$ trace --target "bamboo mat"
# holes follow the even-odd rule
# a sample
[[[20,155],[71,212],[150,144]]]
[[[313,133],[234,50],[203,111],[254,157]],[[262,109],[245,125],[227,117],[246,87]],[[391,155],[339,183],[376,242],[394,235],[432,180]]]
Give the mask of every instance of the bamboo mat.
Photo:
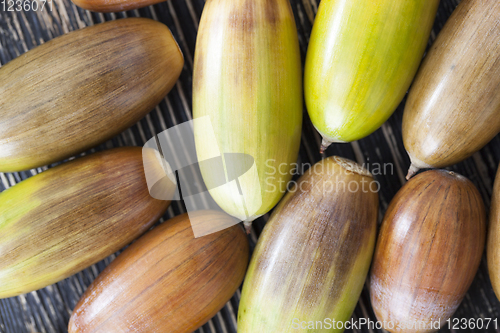
[[[68,0],[54,0],[53,11],[35,12],[6,12],[0,6],[0,64],[4,64],[40,44],[64,33],[109,20],[140,16],[155,19],[167,25],[177,40],[185,57],[185,65],[179,81],[165,99],[140,122],[113,139],[86,154],[119,146],[141,146],[156,133],[190,119],[192,115],[191,89],[194,51],[198,23],[204,4],[204,0],[172,0],[143,9],[115,14],[101,14],[88,12],[75,6]],[[49,332],[67,332],[67,325],[72,311],[83,292],[95,278],[116,256],[111,257],[65,280],[41,290],[17,297],[0,300],[0,333]],[[337,155],[353,159],[368,166],[390,162],[394,167],[387,175],[375,177],[381,183],[380,200],[380,221],[391,199],[403,184],[409,161],[403,146],[401,131],[402,114],[405,99],[394,114],[377,132],[362,140],[349,144],[334,144],[327,151],[327,155]],[[500,139],[497,137],[483,149],[464,162],[450,169],[468,177],[479,189],[488,208],[494,179],[500,156]],[[470,289],[454,317],[459,318],[499,318],[500,304],[493,293],[487,271],[486,263],[483,257],[479,271]],[[320,0],[291,0],[299,34],[301,55],[304,60],[313,20]],[[208,333],[226,333],[236,332],[236,315],[241,293],[239,290],[215,317],[196,332]],[[304,122],[299,163],[314,163],[320,159],[319,150],[320,138],[315,131],[304,109]],[[430,45],[458,3],[458,0],[442,0],[438,12],[429,43]],[[0,174],[0,192],[29,177],[48,169],[44,167],[25,172]],[[370,305],[368,292],[365,288],[353,315],[354,320],[365,318],[376,320]],[[250,238],[251,250],[270,215],[266,215],[255,222]],[[173,202],[167,213],[161,221],[182,213],[184,207],[178,202]],[[363,329],[346,332],[382,332],[378,330]],[[500,332],[490,327],[489,332]],[[451,332],[447,328],[439,332]]]

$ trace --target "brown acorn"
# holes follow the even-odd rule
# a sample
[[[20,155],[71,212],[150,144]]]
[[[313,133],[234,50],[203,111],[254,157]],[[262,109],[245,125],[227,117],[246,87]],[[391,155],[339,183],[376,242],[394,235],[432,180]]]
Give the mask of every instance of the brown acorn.
[[[475,186],[465,177],[443,170],[431,170],[418,175],[405,184],[390,203],[382,224],[372,266],[370,285],[370,293],[372,305],[378,320],[386,323],[384,328],[391,332],[436,332],[456,310],[473,280],[479,266],[484,247],[486,228],[486,211],[481,197]]]
[[[95,12],[105,12],[103,13],[113,12],[128,11],[138,9],[166,1],[164,0],[72,0],[73,3],[81,8]]]
[[[142,148],[134,147],[114,149],[86,156],[60,165],[30,178],[0,193],[0,298],[10,297],[36,290],[57,282],[72,275],[118,251],[150,228],[165,212],[170,202],[153,199],[149,194],[144,173]],[[175,184],[165,184],[165,188],[170,192],[165,197],[173,197]]]
[[[9,172],[25,170],[57,162],[93,147],[113,137],[136,123],[155,107],[165,96],[177,81],[183,66],[183,58],[180,50],[168,27],[158,22],[143,18],[127,18],[104,23],[74,31],[49,41],[13,60],[0,68],[0,172]]]
[[[226,304],[242,282],[248,263],[249,249],[247,237],[240,225],[235,225],[227,229],[198,238],[194,238],[190,222],[198,225],[202,223],[213,224],[224,223],[233,218],[224,213],[215,211],[199,211],[175,217],[150,231],[134,243],[115,259],[97,278],[86,291],[77,305],[70,319],[69,333],[107,332],[182,333],[192,332],[209,320]]]
[[[487,245],[487,260],[490,279],[496,296],[500,299],[500,175],[500,167],[496,176],[491,203],[491,207]]]
[[[403,117],[403,138],[405,147],[411,159],[411,165],[407,178],[411,177],[421,168],[440,168],[460,162],[487,144],[500,130],[500,26],[497,21],[500,16],[500,1],[464,0],[457,7],[438,36],[420,68],[409,94]]]

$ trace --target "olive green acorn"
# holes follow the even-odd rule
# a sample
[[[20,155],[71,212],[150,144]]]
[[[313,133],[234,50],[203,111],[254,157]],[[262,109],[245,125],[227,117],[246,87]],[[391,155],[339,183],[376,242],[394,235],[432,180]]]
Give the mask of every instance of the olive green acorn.
[[[238,314],[238,333],[262,333],[323,332],[344,331],[328,324],[309,331],[307,323],[318,321],[322,322],[327,318],[344,322],[349,320],[361,293],[369,268],[375,244],[378,209],[378,185],[369,172],[353,162],[339,157],[331,157],[316,164],[309,169],[277,206],[258,240],[244,283]]]
[[[164,214],[170,202],[153,199],[149,194],[143,168],[143,156],[141,148],[131,147],[114,149],[76,159],[53,168],[32,177],[0,193],[0,268],[0,298],[7,298],[39,289],[64,279],[105,258],[117,251],[145,232]],[[163,184],[169,188],[170,197],[174,196],[175,184]]]

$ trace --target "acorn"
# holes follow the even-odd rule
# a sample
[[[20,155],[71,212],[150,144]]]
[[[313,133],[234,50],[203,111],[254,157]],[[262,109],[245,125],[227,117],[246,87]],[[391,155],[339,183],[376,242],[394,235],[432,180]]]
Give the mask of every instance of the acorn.
[[[297,31],[289,0],[218,0],[207,0],[201,19],[196,43],[193,78],[193,114],[195,119],[194,130],[198,160],[202,162],[217,156],[225,157],[219,167],[236,176],[222,184],[218,181],[217,172],[210,163],[201,163],[200,168],[205,183],[215,201],[225,211],[250,225],[251,221],[267,212],[276,205],[286,190],[286,185],[291,178],[300,145],[302,117],[302,74]],[[224,154],[243,154],[251,160],[246,168],[245,156],[236,161],[229,161]],[[207,119],[209,124],[197,125],[197,120]]]
[[[380,1],[364,0],[323,0],[320,4],[314,23],[307,52],[304,80],[305,98],[307,109],[312,122],[323,138],[321,153],[333,142],[350,142],[364,138],[380,127],[391,115],[402,100],[412,81],[424,53],[440,0],[402,1],[384,0]]]
[[[31,177],[0,193],[0,268],[0,298],[7,298],[39,289],[62,280],[107,257],[125,246],[145,232],[164,214],[171,201],[154,200],[149,194],[144,174],[142,152],[141,148],[135,147],[114,149],[86,156],[63,164]],[[170,192],[170,198],[174,195],[175,183],[163,184]]]
[[[183,66],[182,54],[169,29],[161,23],[146,18],[128,18],[103,23],[72,32],[49,41],[13,60],[0,68],[0,157],[0,172],[11,172],[25,170],[57,162],[89,149],[115,136],[136,123],[157,105],[171,89],[179,76]]]
[[[175,217],[156,227],[147,233],[129,247],[108,266],[87,289],[74,310],[69,323],[69,333],[109,332],[180,333],[193,332],[216,314],[229,300],[242,282],[248,264],[249,248],[247,237],[239,224],[226,229],[195,239],[190,224],[226,224],[233,218],[221,211],[197,211]]]
[[[271,332],[309,332],[302,323],[321,321],[326,332],[336,329],[335,323],[325,321],[325,317],[341,323],[349,320],[361,293],[369,268],[375,244],[378,209],[378,184],[367,170],[353,162],[339,157],[330,157],[319,162],[310,168],[289,191],[273,212],[258,241],[244,283],[238,314],[238,333]]]
[[[422,65],[411,88],[404,111],[402,132],[405,147],[411,160],[411,165],[407,178],[412,177],[420,168],[440,168],[458,163],[479,150],[500,132],[500,27],[497,20],[500,15],[500,5],[499,1],[464,0],[457,7],[438,36]]]
[[[114,12],[129,11],[157,4],[166,1],[164,0],[71,0],[74,4],[82,8],[90,11],[97,12],[109,13]]]
[[[493,195],[491,201],[491,206],[487,244],[487,260],[489,275],[493,289],[498,299],[500,299],[500,175],[500,167],[495,180],[493,191]]]
[[[370,280],[370,294],[372,306],[378,320],[384,323],[384,328],[390,332],[436,332],[453,315],[471,284],[479,266],[484,248],[486,232],[486,214],[484,204],[478,190],[469,180],[462,176],[445,170],[431,170],[418,175],[405,184],[392,200],[384,217],[379,235],[372,265]]]

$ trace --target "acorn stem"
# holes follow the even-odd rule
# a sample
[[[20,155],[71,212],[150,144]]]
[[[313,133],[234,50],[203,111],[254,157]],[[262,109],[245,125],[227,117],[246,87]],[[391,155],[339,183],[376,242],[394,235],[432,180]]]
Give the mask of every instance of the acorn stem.
[[[320,149],[320,154],[322,154],[323,155],[325,151],[332,143],[332,142],[327,140],[324,138],[322,138],[322,143]]]
[[[245,221],[243,222],[244,226],[245,229],[247,234],[250,234],[251,232],[251,228],[253,220],[251,221]]]
[[[411,164],[408,171],[406,178],[406,180],[408,180],[414,176],[420,169],[421,168],[416,167],[412,162]]]

